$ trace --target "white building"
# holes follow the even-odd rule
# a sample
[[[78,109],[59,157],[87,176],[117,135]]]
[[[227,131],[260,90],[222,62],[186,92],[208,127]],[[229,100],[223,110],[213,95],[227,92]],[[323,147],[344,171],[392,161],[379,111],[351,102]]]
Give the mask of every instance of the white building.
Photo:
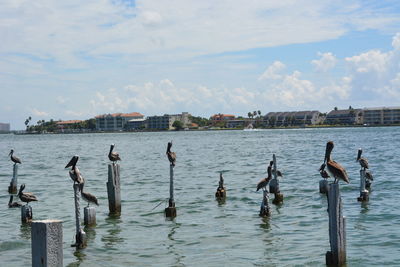
[[[103,131],[120,131],[125,129],[127,122],[133,119],[144,119],[144,115],[141,114],[137,112],[134,112],[130,113],[121,113],[107,114],[99,115],[95,117],[96,121],[96,130]]]

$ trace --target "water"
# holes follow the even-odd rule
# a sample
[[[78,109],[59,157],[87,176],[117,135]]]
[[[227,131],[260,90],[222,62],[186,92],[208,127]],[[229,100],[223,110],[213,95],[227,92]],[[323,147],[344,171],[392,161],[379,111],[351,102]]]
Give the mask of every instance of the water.
[[[400,143],[400,127],[375,128],[302,129],[290,130],[187,132],[57,135],[0,135],[1,164],[0,169],[0,244],[0,266],[22,266],[31,264],[30,226],[20,225],[20,209],[8,209],[8,187],[12,172],[12,165],[7,155],[10,149],[14,149],[23,162],[19,169],[18,184],[26,183],[26,191],[35,193],[40,201],[32,204],[34,219],[63,219],[64,249],[64,266],[283,266],[324,266],[325,254],[329,249],[327,206],[326,199],[318,193],[319,174],[317,170],[323,160],[326,141],[333,140],[335,144],[332,157],[346,168],[351,180],[349,185],[340,185],[347,222],[347,266],[397,265],[400,260],[400,212],[398,208],[400,184],[396,174],[400,171],[399,151]],[[64,166],[74,154],[80,155],[79,167],[86,180],[85,190],[98,196],[100,205],[97,209],[97,227],[88,230],[88,247],[78,252],[69,246],[74,242],[75,225],[72,182]],[[285,203],[281,206],[272,205],[272,216],[268,220],[257,217],[263,193],[255,191],[256,183],[266,175],[267,162],[272,158],[272,153],[276,153],[278,166],[284,175],[280,185]],[[121,158],[122,216],[118,218],[109,217],[106,191],[108,152],[110,143],[115,143]],[[169,196],[169,163],[165,155],[166,145],[171,139],[174,144],[172,150],[177,153],[177,164],[175,168],[175,183],[177,218],[172,221],[165,219],[163,214],[164,204],[153,210],[155,206]],[[359,146],[363,149],[375,178],[369,204],[357,203],[359,180],[359,165],[355,161]],[[214,198],[220,171],[224,172],[227,198],[225,203],[218,203]]]

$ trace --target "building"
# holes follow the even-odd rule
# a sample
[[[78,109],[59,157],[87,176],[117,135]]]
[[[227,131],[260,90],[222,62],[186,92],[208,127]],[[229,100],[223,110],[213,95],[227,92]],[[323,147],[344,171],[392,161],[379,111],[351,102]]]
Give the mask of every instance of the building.
[[[143,117],[142,119],[132,119],[128,121],[127,122],[125,128],[127,130],[144,130],[142,129],[146,128],[146,121]]]
[[[79,127],[76,127],[83,121],[79,120],[68,120],[66,121],[60,121],[56,122],[57,128],[58,128],[60,132],[72,132],[74,128],[75,129]]]
[[[121,113],[107,114],[99,115],[95,117],[96,121],[96,130],[101,131],[121,131],[125,129],[128,122],[129,121],[133,119],[144,119],[144,115],[141,114],[137,112],[133,112],[131,113]]]
[[[381,125],[400,124],[400,107],[380,107],[378,108],[364,108],[362,114],[362,122],[363,124],[372,125]]]
[[[323,118],[322,114],[318,111],[294,111],[290,112],[270,112],[264,116],[264,124],[271,126],[298,126],[311,125],[315,125],[321,122]]]
[[[235,118],[235,115],[228,114],[224,114],[218,113],[220,114],[216,114],[210,117],[210,119],[212,123],[212,125],[214,125],[218,124],[222,122],[223,125],[226,126],[227,121],[236,119]]]
[[[162,116],[151,116],[147,117],[147,127],[148,129],[157,130],[169,130],[175,128],[172,126],[175,121],[181,121],[183,125],[183,127],[190,127],[191,125],[190,117],[191,115],[187,112],[182,112],[182,114],[174,114],[172,115],[166,114]]]
[[[0,132],[9,132],[10,130],[10,124],[8,123],[0,123]]]
[[[328,113],[325,120],[325,124],[336,125],[344,125],[361,124],[362,122],[362,110],[360,109],[345,109],[343,110],[333,110]]]
[[[249,126],[255,124],[255,120],[251,119],[244,119],[238,120],[240,119],[236,119],[234,120],[230,120],[226,121],[226,127],[229,128],[244,128]]]

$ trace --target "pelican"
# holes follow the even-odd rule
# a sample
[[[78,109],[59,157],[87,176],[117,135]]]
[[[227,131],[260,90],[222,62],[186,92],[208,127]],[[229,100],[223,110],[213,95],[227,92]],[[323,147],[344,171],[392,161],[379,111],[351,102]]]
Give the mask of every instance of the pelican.
[[[324,162],[320,167],[319,172],[320,170],[320,174],[322,178],[326,179],[330,177],[328,173],[327,173],[325,169],[326,165]]]
[[[329,141],[328,143],[327,141],[325,156],[324,163],[326,162],[328,173],[335,178],[335,179],[334,183],[338,183],[339,179],[341,179],[347,183],[349,183],[349,179],[346,170],[338,163],[331,159],[331,153],[334,147],[334,145],[333,141]]]
[[[84,185],[84,183],[81,183],[80,186],[81,195],[84,200],[88,202],[88,206],[86,207],[89,207],[90,203],[96,204],[98,207],[98,201],[97,199],[93,194],[86,192],[83,191]]]
[[[279,177],[283,177],[283,176],[280,170],[276,170],[276,175]],[[273,161],[270,161],[270,165],[272,168],[273,164]]]
[[[79,156],[75,155],[76,156],[73,156],[69,162],[65,167],[66,168],[71,167],[71,169],[69,172],[69,174],[71,178],[74,182],[75,183],[81,184],[84,183],[84,179],[81,174],[78,168],[77,166],[76,168],[77,161],[79,160]]]
[[[113,152],[113,150],[115,146],[115,144],[111,144],[110,149],[108,156],[108,159],[109,157],[110,161],[115,162],[119,160],[121,160],[121,158],[120,158],[118,153],[117,152]]]
[[[361,167],[365,169],[369,169],[369,167],[368,162],[366,158],[361,157],[362,153],[362,149],[360,148],[358,151],[358,155],[356,161],[358,161],[360,163]]]
[[[15,162],[14,163],[14,165],[18,163],[20,164],[22,163],[20,159],[17,157],[13,155],[14,151],[12,148],[9,154],[11,161]]]
[[[259,191],[262,187],[265,191],[266,189],[266,187],[271,179],[272,179],[272,165],[271,162],[267,169],[268,176],[267,177],[260,180],[257,185],[257,190],[255,191]]]
[[[25,184],[22,184],[20,187],[18,194],[19,197],[22,202],[26,202],[28,206],[29,202],[36,201],[37,201],[37,198],[32,193],[28,192],[23,192],[24,188],[25,188]]]
[[[176,158],[176,154],[175,152],[171,152],[171,150],[170,150],[172,146],[172,141],[170,142],[168,142],[167,149],[166,153],[169,161],[172,166],[175,166]]]
[[[373,176],[370,171],[366,171],[365,173],[365,177],[368,181],[369,180],[373,181]]]
[[[218,189],[224,189],[224,181],[223,176],[221,171],[220,176],[219,185]]]
[[[10,195],[10,199],[8,205],[9,208],[13,208],[20,207],[21,205],[21,204],[17,202],[13,202],[13,195]]]

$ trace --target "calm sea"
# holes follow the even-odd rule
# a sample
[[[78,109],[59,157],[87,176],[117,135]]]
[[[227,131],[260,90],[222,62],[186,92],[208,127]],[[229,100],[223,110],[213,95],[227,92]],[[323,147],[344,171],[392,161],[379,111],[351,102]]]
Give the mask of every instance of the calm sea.
[[[400,127],[373,128],[302,129],[286,130],[184,132],[53,135],[0,135],[0,212],[0,266],[29,266],[31,262],[30,226],[20,224],[20,209],[8,209],[8,187],[12,173],[12,164],[7,155],[12,147],[23,162],[19,169],[18,184],[26,183],[26,191],[37,195],[39,202],[32,203],[34,219],[59,219],[63,221],[64,252],[64,265],[69,266],[300,266],[325,266],[325,254],[329,247],[327,205],[326,198],[318,193],[319,174],[318,169],[323,160],[326,142],[332,139],[336,144],[331,156],[347,169],[351,181],[349,185],[341,184],[341,191],[347,223],[347,266],[398,266],[400,261],[400,184],[398,176],[400,172]],[[70,246],[74,241],[74,207],[72,182],[64,166],[75,153],[80,156],[79,167],[86,181],[85,189],[98,197],[100,205],[97,209],[97,227],[86,230],[88,235],[88,247],[78,252]],[[284,198],[283,206],[272,205],[272,216],[267,220],[258,216],[262,193],[255,191],[256,183],[266,175],[266,166],[276,153],[278,167],[284,175],[280,185]],[[106,190],[108,151],[110,143],[115,143],[121,158],[122,215],[118,218],[109,216]],[[175,196],[178,215],[174,221],[166,220],[163,213],[165,203],[153,209],[159,203],[169,197],[169,163],[165,155],[167,142],[172,140],[177,157],[175,172]],[[363,149],[375,178],[369,204],[357,203],[359,181],[359,164],[355,162],[359,146]],[[221,170],[224,174],[227,196],[226,203],[218,203],[214,197]]]

